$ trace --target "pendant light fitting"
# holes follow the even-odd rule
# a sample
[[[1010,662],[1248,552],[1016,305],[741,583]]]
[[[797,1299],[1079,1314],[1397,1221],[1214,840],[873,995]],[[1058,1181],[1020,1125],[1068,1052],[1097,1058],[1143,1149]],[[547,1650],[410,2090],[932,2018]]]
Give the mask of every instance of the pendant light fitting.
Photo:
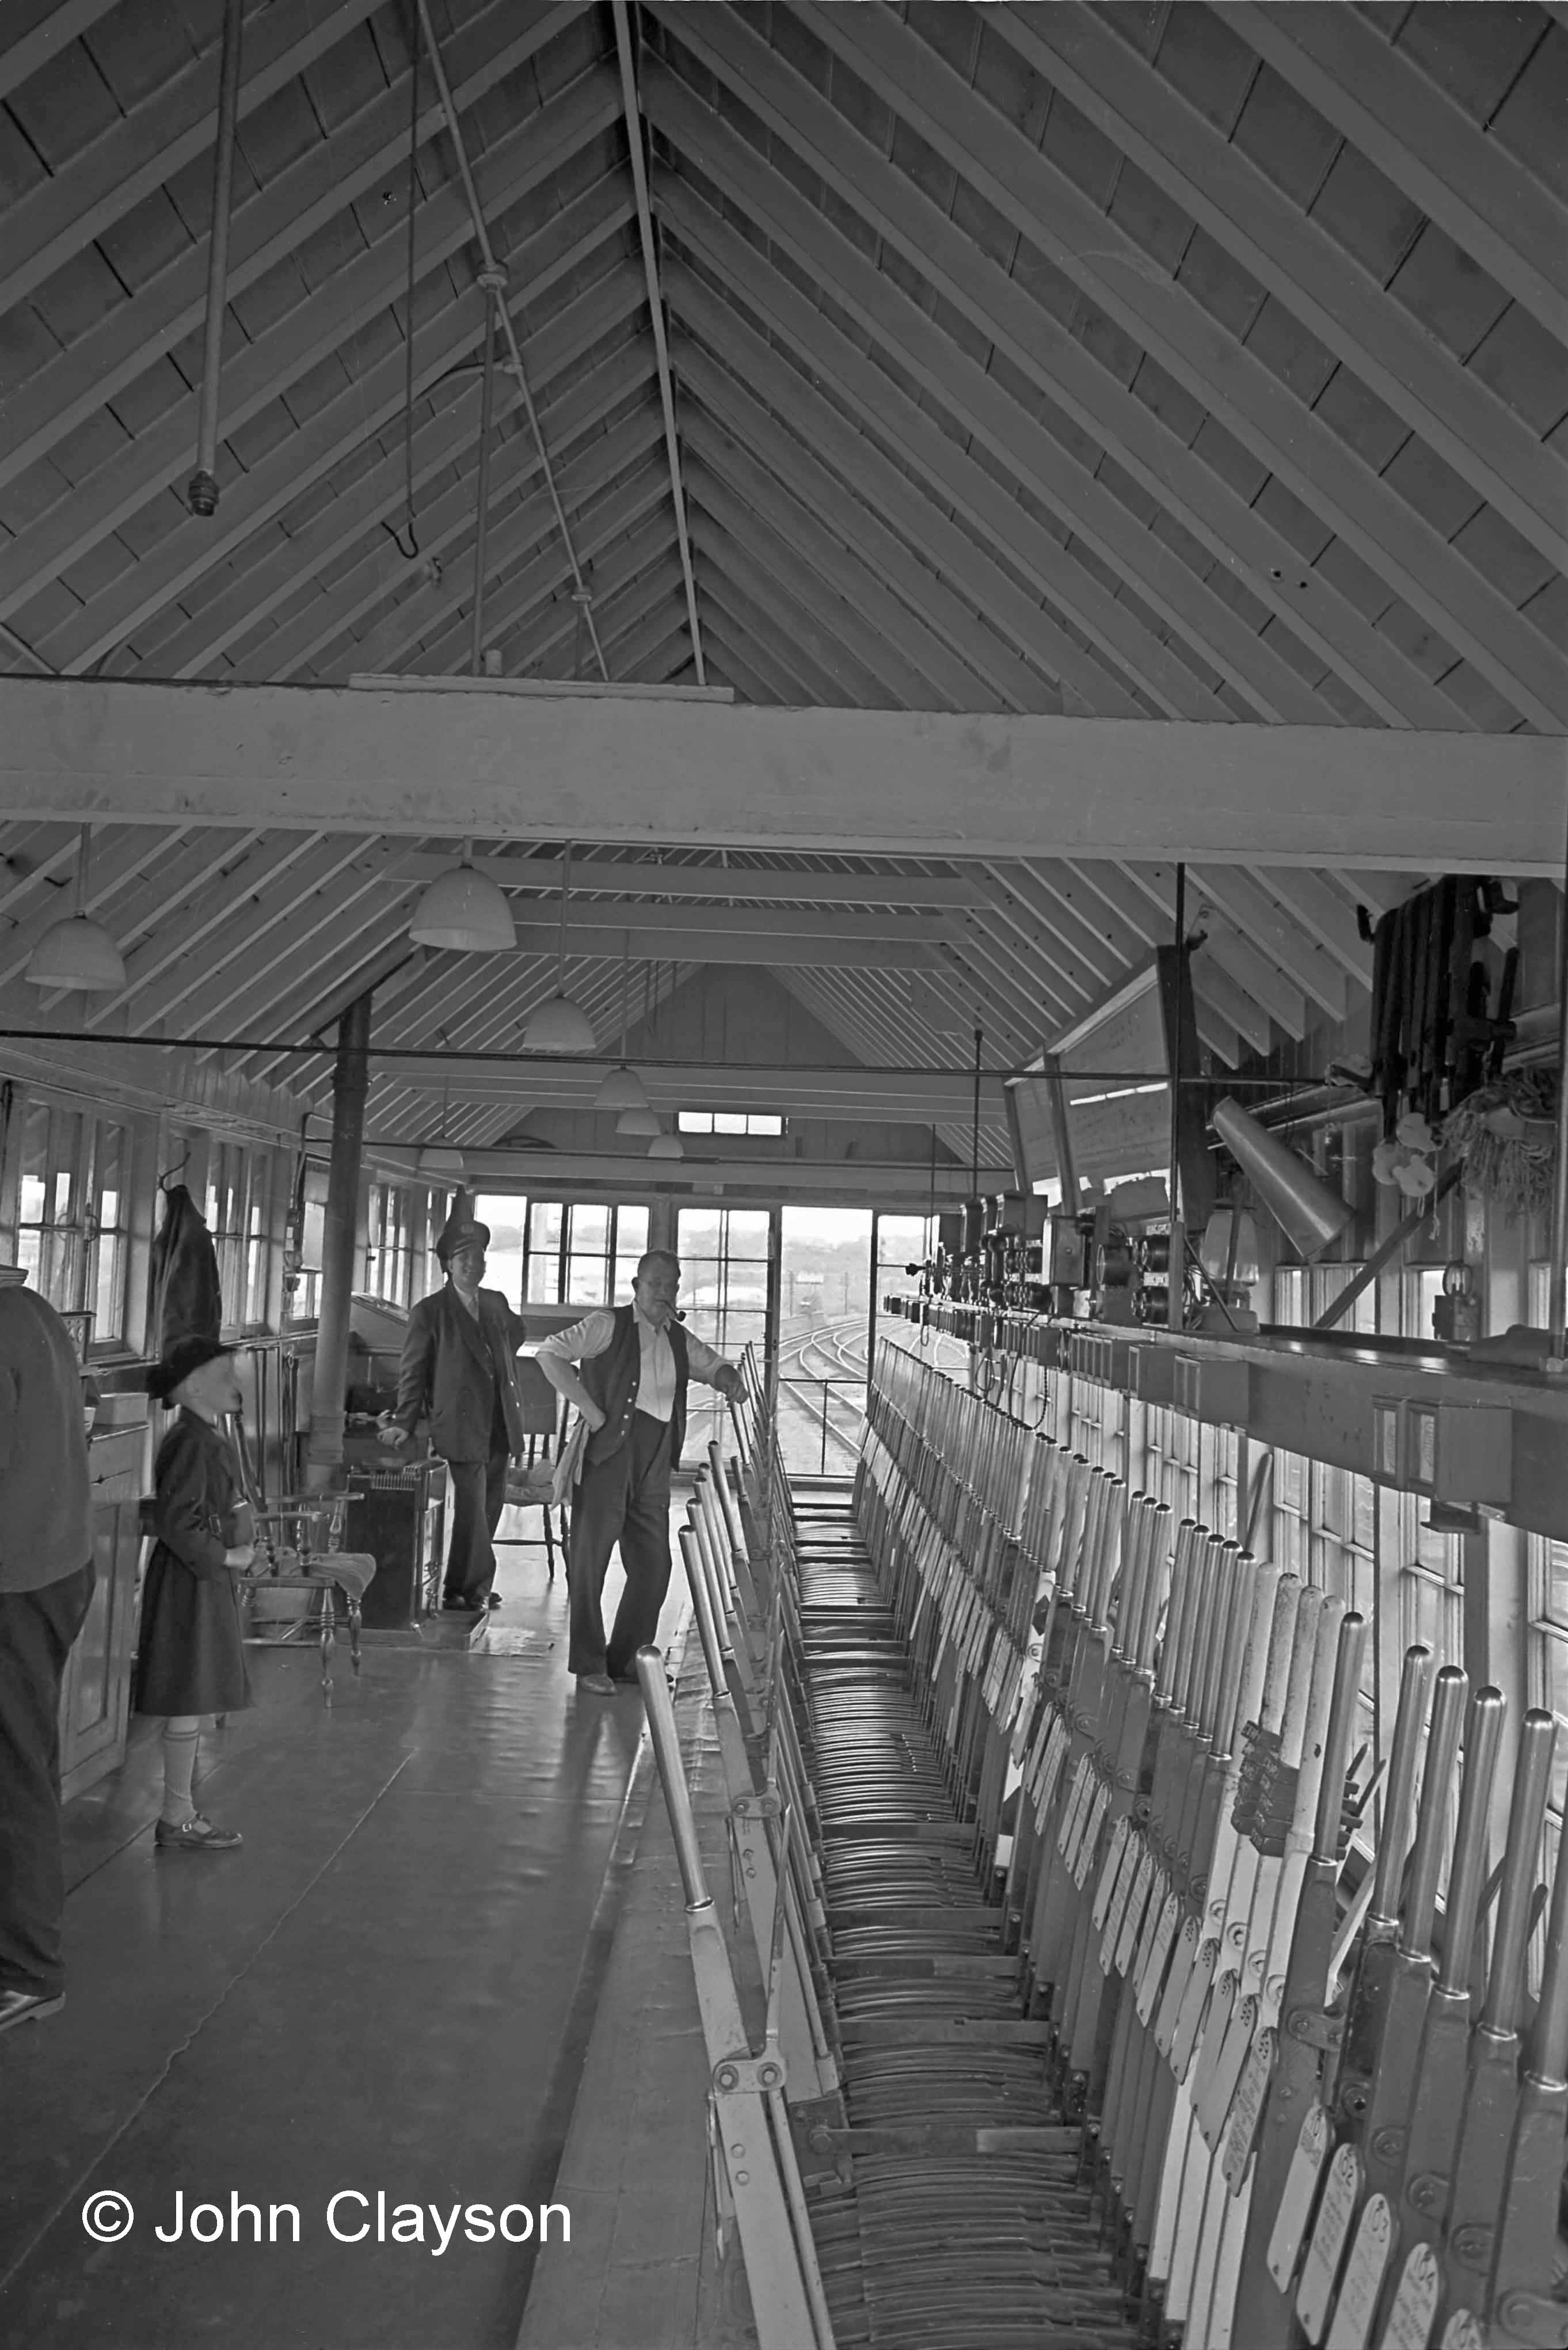
[[[555,993],[535,1010],[525,1026],[522,1041],[524,1051],[560,1055],[583,1056],[597,1054],[597,1045],[591,1023],[581,1008],[566,994],[564,983],[566,949],[566,921],[569,893],[572,844],[566,843],[564,855],[556,985]]]
[[[108,931],[85,914],[90,857],[90,827],[81,827],[72,913],[51,925],[36,944],[26,969],[26,981],[41,988],[99,993],[115,993],[127,986],[127,968],[118,947]]]
[[[680,1159],[685,1157],[684,1147],[678,1135],[671,1133],[660,1133],[650,1144],[647,1156],[650,1159]]]
[[[657,1136],[660,1131],[658,1118],[651,1108],[645,1106],[641,1107],[627,1107],[618,1118],[616,1130],[618,1135],[628,1137],[641,1137]]]
[[[437,877],[421,894],[408,932],[412,943],[452,951],[486,952],[514,951],[516,944],[515,926],[505,896],[497,884],[472,868],[472,841],[465,840],[462,862],[455,869]]]

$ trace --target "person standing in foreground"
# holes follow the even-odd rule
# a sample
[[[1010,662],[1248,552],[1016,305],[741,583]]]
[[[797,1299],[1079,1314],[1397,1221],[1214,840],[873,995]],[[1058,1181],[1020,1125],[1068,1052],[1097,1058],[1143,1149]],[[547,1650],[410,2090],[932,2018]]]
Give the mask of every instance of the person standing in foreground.
[[[411,1440],[420,1419],[428,1417],[431,1450],[447,1463],[453,1494],[453,1522],[445,1570],[443,1606],[449,1611],[475,1613],[500,1604],[491,1590],[496,1568],[493,1539],[504,1505],[508,1462],[527,1442],[516,1373],[516,1353],[526,1338],[526,1326],[501,1292],[482,1290],[490,1229],[474,1218],[467,1191],[459,1188],[434,1248],[447,1276],[441,1290],[417,1302],[410,1312],[400,1359],[397,1403],[380,1441],[400,1447]]]
[[[244,1653],[244,1628],[238,1582],[254,1565],[254,1527],[242,1492],[237,1460],[221,1423],[242,1402],[233,1349],[210,1337],[192,1335],[176,1339],[148,1376],[148,1392],[179,1416],[161,1440],[154,1467],[154,1544],[140,1603],[136,1701],[139,1713],[162,1718],[163,1798],[154,1834],[155,1849],[213,1854],[240,1847],[241,1832],[216,1825],[195,1806],[192,1782],[202,1718],[247,1710],[253,1702]]]
[[[64,2003],[62,1935],[65,1898],[58,1775],[58,1714],[64,1667],[88,1609],[94,1581],[89,1475],[79,1367],[67,1329],[49,1304],[24,1288],[26,1272],[10,1263],[0,1267],[0,2031],[56,2013]]]
[[[570,1606],[569,1669],[582,1688],[601,1695],[635,1681],[635,1652],[654,1638],[672,1569],[668,1523],[671,1474],[679,1463],[685,1424],[688,1378],[693,1376],[732,1399],[742,1393],[741,1371],[681,1326],[674,1315],[680,1267],[673,1253],[652,1250],[637,1265],[631,1304],[599,1311],[541,1343],[536,1359],[551,1384],[577,1408],[589,1431],[571,1519],[567,1568]],[[618,1541],[627,1584],[607,1644],[600,1597],[611,1551]]]

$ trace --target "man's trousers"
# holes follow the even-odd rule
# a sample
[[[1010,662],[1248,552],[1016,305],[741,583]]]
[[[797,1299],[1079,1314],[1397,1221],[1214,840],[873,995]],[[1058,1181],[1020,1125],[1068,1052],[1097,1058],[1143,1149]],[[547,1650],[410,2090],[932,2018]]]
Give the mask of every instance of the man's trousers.
[[[62,1677],[71,1647],[85,1619],[95,1583],[91,1562],[74,1573],[38,1590],[0,1593],[0,1988],[54,1997],[63,1990],[62,1929],[65,1898],[58,1775],[58,1714]]]
[[[585,1467],[572,1508],[567,1569],[570,1606],[569,1671],[575,1675],[602,1673],[626,1679],[634,1673],[637,1648],[653,1641],[672,1570],[669,1532],[670,1462],[670,1425],[634,1409],[628,1440],[606,1461]],[[610,1555],[618,1541],[626,1582],[613,1627],[607,1644],[601,1608],[602,1591]]]
[[[484,1461],[447,1462],[452,1492],[452,1523],[445,1570],[443,1597],[483,1602],[491,1590],[496,1569],[493,1538],[504,1505],[509,1456],[504,1449]]]

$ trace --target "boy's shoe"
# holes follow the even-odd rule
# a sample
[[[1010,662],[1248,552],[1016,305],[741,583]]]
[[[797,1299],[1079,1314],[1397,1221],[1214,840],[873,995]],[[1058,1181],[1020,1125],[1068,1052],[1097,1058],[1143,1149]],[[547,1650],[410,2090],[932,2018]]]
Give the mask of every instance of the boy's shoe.
[[[160,1819],[155,1828],[155,1848],[192,1851],[216,1851],[235,1849],[244,1843],[241,1832],[217,1825],[198,1813],[182,1824],[175,1825]]]

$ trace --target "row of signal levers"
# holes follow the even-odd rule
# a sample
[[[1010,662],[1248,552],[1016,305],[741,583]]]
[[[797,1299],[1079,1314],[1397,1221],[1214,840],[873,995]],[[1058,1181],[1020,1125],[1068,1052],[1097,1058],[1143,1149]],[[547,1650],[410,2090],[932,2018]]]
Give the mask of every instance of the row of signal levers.
[[[794,2002],[795,2056],[778,2111],[790,2124],[792,2240],[815,2343],[884,2342],[892,2350],[1025,2343],[1054,2350],[1181,2341],[1189,2350],[1421,2349],[1568,2344],[1558,2217],[1568,2104],[1568,1869],[1555,1871],[1538,2002],[1526,1998],[1555,1725],[1532,1711],[1517,1726],[1511,1786],[1502,1784],[1503,1698],[1415,1647],[1406,1656],[1386,1771],[1368,1768],[1367,1626],[1337,1599],[1217,1538],[895,1347],[879,1350],[853,1518],[821,1499],[793,1503],[753,1385],[725,1523],[733,1555],[703,1575],[723,1706],[752,1708],[751,1736],[732,1742],[741,1835],[758,1804],[784,1896],[752,1913],[779,2012]],[[1506,1808],[1501,1862],[1489,1870],[1492,1819]],[[756,2255],[744,2244],[763,2344]]]

